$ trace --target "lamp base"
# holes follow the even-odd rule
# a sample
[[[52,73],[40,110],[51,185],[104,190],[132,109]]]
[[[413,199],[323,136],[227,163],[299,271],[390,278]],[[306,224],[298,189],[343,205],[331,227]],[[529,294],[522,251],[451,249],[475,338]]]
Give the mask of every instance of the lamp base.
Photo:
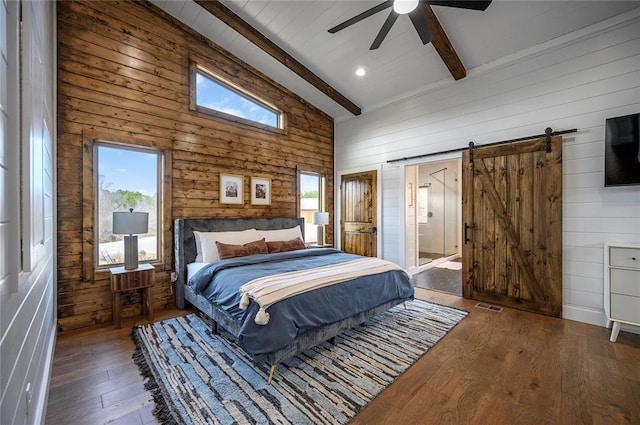
[[[127,270],[138,269],[138,239],[137,235],[130,235],[128,236],[124,236],[124,268]]]
[[[317,245],[324,245],[324,225],[317,225]]]

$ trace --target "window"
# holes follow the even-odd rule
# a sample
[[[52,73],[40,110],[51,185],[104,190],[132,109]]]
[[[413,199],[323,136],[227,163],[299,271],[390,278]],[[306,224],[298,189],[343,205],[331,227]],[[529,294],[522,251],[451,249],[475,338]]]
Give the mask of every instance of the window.
[[[112,219],[114,211],[126,211],[133,207],[134,211],[149,213],[148,233],[138,235],[138,257],[140,262],[153,262],[161,260],[161,197],[162,153],[154,150],[129,147],[97,141],[94,159],[96,172],[95,193],[95,250],[96,266],[100,267],[124,264],[124,248],[123,235],[112,234]]]
[[[238,118],[243,122],[271,127],[277,129],[284,129],[283,112],[265,102],[216,76],[212,73],[199,66],[192,66],[195,73],[195,105],[200,108],[204,108],[206,112],[217,112]]]
[[[300,192],[299,196],[300,202],[300,213],[305,221],[305,243],[310,244],[318,243],[318,230],[317,226],[313,224],[313,212],[323,212],[325,207],[324,192],[325,179],[318,174],[307,172],[300,172],[299,177],[299,184]]]

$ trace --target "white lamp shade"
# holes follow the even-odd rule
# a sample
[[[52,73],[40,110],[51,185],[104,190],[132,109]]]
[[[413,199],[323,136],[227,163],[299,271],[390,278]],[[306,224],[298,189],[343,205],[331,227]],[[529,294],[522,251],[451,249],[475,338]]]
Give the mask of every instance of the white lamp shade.
[[[148,213],[144,212],[113,212],[113,234],[143,234],[148,232]]]
[[[407,14],[414,10],[419,4],[419,0],[395,0],[393,4],[393,9],[396,13],[401,14]]]
[[[327,212],[314,212],[312,218],[312,224],[317,225],[325,225],[329,224],[329,213]]]

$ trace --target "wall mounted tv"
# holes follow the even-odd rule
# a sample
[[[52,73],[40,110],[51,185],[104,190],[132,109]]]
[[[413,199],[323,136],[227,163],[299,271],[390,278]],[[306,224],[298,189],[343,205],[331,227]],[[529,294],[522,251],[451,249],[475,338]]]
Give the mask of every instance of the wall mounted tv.
[[[606,119],[605,132],[605,186],[640,185],[640,113]]]

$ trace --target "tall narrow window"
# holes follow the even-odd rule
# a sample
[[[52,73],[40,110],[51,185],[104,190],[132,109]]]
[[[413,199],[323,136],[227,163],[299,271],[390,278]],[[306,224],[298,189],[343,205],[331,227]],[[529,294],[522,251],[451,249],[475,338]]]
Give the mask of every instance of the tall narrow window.
[[[195,66],[195,104],[199,107],[240,118],[249,122],[260,124],[279,129],[283,129],[283,124],[282,113],[272,106],[252,95],[204,70],[205,69]]]
[[[325,207],[324,192],[324,178],[318,174],[307,172],[301,172],[299,175],[299,184],[300,192],[299,196],[300,202],[300,212],[305,221],[305,243],[310,244],[314,244],[318,243],[317,236],[317,226],[313,224],[313,212],[323,212]]]
[[[161,259],[161,207],[161,187],[162,153],[158,151],[128,147],[101,142],[97,142],[95,156],[97,181],[95,185],[96,189],[95,230],[96,248],[95,259],[98,267],[124,264],[124,248],[123,235],[113,234],[113,212],[133,210],[137,212],[145,212],[149,213],[148,233],[138,236],[138,258],[140,262],[153,262]]]

